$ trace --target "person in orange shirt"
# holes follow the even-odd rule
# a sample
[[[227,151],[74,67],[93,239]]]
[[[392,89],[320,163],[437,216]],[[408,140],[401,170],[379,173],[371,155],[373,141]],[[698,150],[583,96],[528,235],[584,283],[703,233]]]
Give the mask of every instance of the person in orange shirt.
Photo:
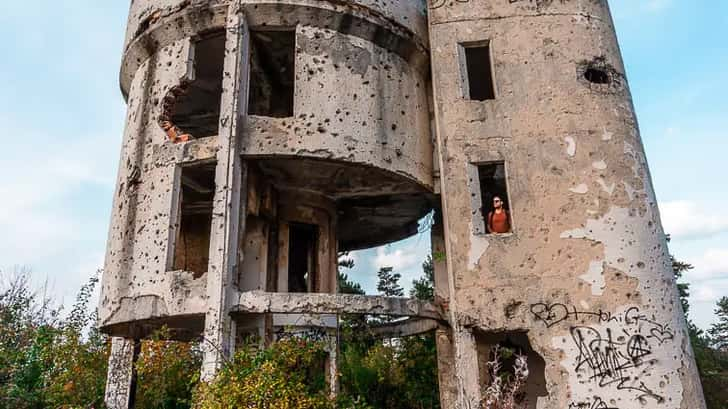
[[[503,200],[498,196],[494,196],[493,201],[493,206],[494,210],[490,211],[487,216],[487,231],[492,234],[495,233],[497,234],[502,233],[509,233],[511,229],[508,211],[503,208]]]

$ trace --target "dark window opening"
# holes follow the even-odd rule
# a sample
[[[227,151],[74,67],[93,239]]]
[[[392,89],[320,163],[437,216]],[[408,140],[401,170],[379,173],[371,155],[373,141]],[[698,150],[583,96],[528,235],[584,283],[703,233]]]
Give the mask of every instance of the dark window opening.
[[[184,133],[196,138],[213,136],[218,134],[221,103],[223,70],[225,53],[225,32],[215,32],[205,36],[195,43],[193,47],[194,61],[193,69],[194,75],[190,81],[175,88],[166,98],[163,119],[172,122],[166,125],[178,128],[177,134]]]
[[[519,383],[517,373],[524,374],[518,370],[523,367],[523,360],[520,365],[516,362],[519,357],[525,358],[525,366],[528,371],[527,377],[521,379],[520,388],[515,393],[516,403],[521,407],[529,409],[537,409],[538,397],[544,397],[548,396],[545,377],[545,360],[531,346],[526,332],[480,333],[475,332],[478,357],[478,365],[481,388],[484,394],[484,398],[488,399],[487,387],[491,385],[495,375],[501,378],[501,382],[509,383],[502,388],[507,391],[509,386]],[[497,371],[493,364],[499,364]]]
[[[288,292],[298,293],[315,292],[316,285],[317,245],[318,231],[317,226],[300,223],[291,223],[289,226],[289,248],[288,271]]]
[[[181,167],[180,185],[181,183],[179,206],[179,225],[175,242],[174,261],[173,269],[195,272],[198,276],[207,271],[208,267],[212,217],[215,188],[215,163],[209,163],[200,165]]]
[[[480,193],[482,206],[481,211],[485,227],[486,234],[508,233],[512,231],[512,220],[510,212],[506,178],[505,166],[503,162],[477,165]]]
[[[588,69],[584,72],[584,76],[586,80],[592,83],[599,84],[610,84],[610,77],[608,73],[602,69],[593,67]]]
[[[248,114],[272,117],[293,117],[295,74],[295,31],[252,31],[251,36],[249,98]]]
[[[462,45],[464,53],[467,85],[466,87],[469,99],[480,101],[495,99],[495,89],[490,47],[488,43],[480,43],[472,45]]]

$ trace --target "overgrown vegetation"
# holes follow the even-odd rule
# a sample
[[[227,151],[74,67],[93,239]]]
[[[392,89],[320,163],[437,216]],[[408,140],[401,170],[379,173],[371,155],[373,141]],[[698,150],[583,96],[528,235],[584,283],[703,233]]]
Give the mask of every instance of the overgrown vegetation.
[[[326,353],[323,343],[292,338],[273,343],[270,348],[258,348],[255,343],[247,345],[239,350],[231,362],[226,363],[213,381],[208,384],[201,383],[196,392],[194,408],[201,409],[242,408],[275,409],[325,409],[334,407],[328,393],[323,366],[326,358]]]
[[[722,297],[717,303],[716,313],[718,317],[718,321],[707,333],[697,327],[689,316],[690,307],[688,302],[689,292],[689,284],[679,282],[678,287],[681,302],[687,321],[689,334],[702,384],[707,406],[708,409],[725,409],[728,398],[728,345],[726,341],[728,337],[728,297]],[[680,279],[684,273],[693,269],[692,265],[676,260],[673,256],[672,263],[673,270],[676,280]]]
[[[436,348],[433,334],[391,339],[377,335],[374,327],[394,321],[388,317],[372,318],[348,316],[341,319],[340,375],[341,393],[336,403],[330,399],[325,379],[325,349],[323,343],[292,338],[274,343],[268,348],[259,348],[256,343],[243,347],[210,384],[199,383],[200,353],[197,344],[170,341],[168,332],[163,329],[144,342],[136,368],[138,379],[136,402],[139,408],[181,409],[186,408],[208,409],[237,407],[305,409],[311,408],[392,409],[439,409]],[[20,270],[8,276],[0,273],[0,409],[102,408],[109,350],[109,338],[95,330],[96,315],[90,312],[88,303],[97,279],[93,279],[81,289],[70,311],[64,313],[41,294],[32,290],[27,271]],[[724,409],[728,398],[728,297],[723,297],[717,304],[718,322],[707,332],[700,330],[688,319],[689,330],[709,409]],[[434,295],[432,258],[428,258],[423,265],[423,277],[415,281],[410,296],[431,301]],[[380,293],[397,296],[404,294],[398,273],[386,268],[380,271]],[[339,278],[340,293],[364,294],[363,288],[340,271]],[[693,267],[674,260],[673,268],[677,279]],[[687,317],[689,285],[679,284],[680,294]],[[501,397],[514,386],[501,383]],[[342,268],[353,266],[352,262],[343,262]]]

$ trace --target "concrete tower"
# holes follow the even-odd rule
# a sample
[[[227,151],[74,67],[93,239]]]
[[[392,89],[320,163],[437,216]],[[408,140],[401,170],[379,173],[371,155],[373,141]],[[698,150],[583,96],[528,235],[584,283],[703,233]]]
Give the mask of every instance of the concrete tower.
[[[618,48],[606,1],[594,0],[391,0],[133,0],[131,6],[120,79],[128,108],[99,309],[101,329],[113,336],[106,401],[110,408],[133,408],[134,364],[141,339],[165,325],[177,339],[204,339],[203,377],[209,379],[240,341],[251,334],[268,343],[285,331],[315,333],[330,342],[329,368],[331,393],[336,393],[337,314],[386,314],[407,318],[379,331],[403,336],[437,330],[441,397],[444,408],[478,408],[488,381],[485,365],[495,345],[514,346],[529,356],[528,402],[532,408],[700,408],[704,406]],[[435,210],[432,240],[435,255],[436,302],[337,294],[337,253],[395,242],[418,232],[418,220]],[[505,202],[506,213],[490,211],[495,195]],[[493,219],[508,231],[493,233]]]

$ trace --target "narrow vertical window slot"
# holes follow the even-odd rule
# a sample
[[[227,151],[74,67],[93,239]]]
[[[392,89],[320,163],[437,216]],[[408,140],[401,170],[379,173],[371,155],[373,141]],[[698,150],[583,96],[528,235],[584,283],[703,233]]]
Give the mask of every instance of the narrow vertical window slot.
[[[175,243],[173,269],[178,270],[190,271],[198,275],[205,273],[208,269],[214,194],[215,190],[215,163],[209,163],[182,167],[180,178],[180,188],[179,223]]]
[[[289,228],[288,290],[290,292],[304,293],[307,292],[315,292],[316,288],[317,242],[317,226],[308,224],[298,223],[290,223]]]
[[[482,205],[481,210],[486,234],[499,234],[512,232],[512,219],[509,204],[509,198],[507,186],[505,166],[504,162],[496,162],[477,165],[478,177],[478,184],[480,192],[480,197]]]
[[[270,117],[293,117],[295,82],[295,31],[289,30],[252,30],[251,35],[251,44],[249,94],[249,114]]]
[[[482,101],[495,99],[494,71],[491,59],[491,51],[489,41],[469,44],[461,44],[462,56],[464,60],[464,95],[468,98],[472,100]]]

